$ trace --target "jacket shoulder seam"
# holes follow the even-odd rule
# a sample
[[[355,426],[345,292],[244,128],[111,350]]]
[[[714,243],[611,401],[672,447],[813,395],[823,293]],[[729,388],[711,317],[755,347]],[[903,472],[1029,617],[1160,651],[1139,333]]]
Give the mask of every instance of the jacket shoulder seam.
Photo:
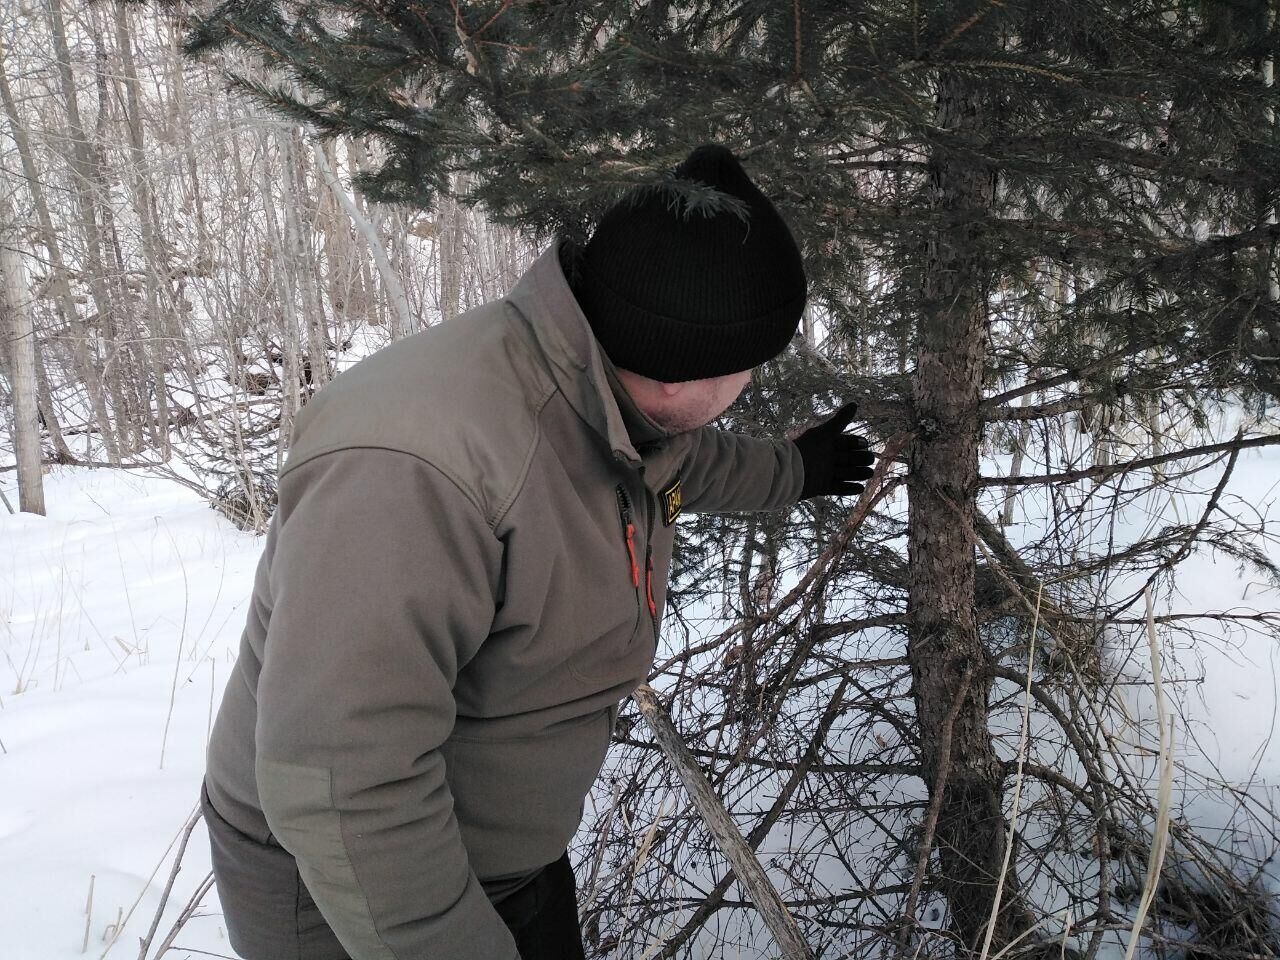
[[[553,383],[538,400],[533,411],[533,434],[514,484],[511,491],[499,507],[490,525],[491,529],[495,531],[522,491],[529,474],[535,453],[541,438],[540,419],[543,409],[558,389]]]
[[[375,444],[351,444],[343,443],[331,447],[323,448],[312,452],[302,460],[289,463],[280,474],[281,481],[292,471],[321,457],[341,452],[366,449],[379,450],[401,454],[427,465],[450,481],[483,518],[486,514],[477,496],[451,471],[431,460],[413,452],[397,447]],[[497,525],[486,520],[486,524],[492,530]]]

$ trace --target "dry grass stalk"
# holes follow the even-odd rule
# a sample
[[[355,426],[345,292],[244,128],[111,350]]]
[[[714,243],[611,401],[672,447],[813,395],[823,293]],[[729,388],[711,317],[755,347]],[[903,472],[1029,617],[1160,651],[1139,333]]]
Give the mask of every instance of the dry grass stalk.
[[[95,875],[91,874],[85,910],[86,917],[84,934],[81,951],[82,954],[87,951],[91,922]]]
[[[1037,591],[1035,610],[1029,640],[1027,682],[1024,694],[1024,705],[1019,742],[1013,800],[1005,849],[988,923],[980,956],[981,960],[987,960],[994,934],[996,922],[1001,904],[1006,878],[1008,874],[1017,826],[1023,782],[1023,775],[1028,743],[1029,722],[1032,698],[1031,686],[1032,678],[1032,667],[1035,661],[1036,644],[1043,584],[1039,583]]]
[[[1146,915],[1154,899],[1167,847],[1169,828],[1172,786],[1172,722],[1164,696],[1161,667],[1162,660],[1154,620],[1153,604],[1149,585],[1144,589],[1147,623],[1147,634],[1150,650],[1154,693],[1160,741],[1159,760],[1160,776],[1157,797],[1156,820],[1149,852],[1146,880],[1130,934],[1124,960],[1132,960]]]

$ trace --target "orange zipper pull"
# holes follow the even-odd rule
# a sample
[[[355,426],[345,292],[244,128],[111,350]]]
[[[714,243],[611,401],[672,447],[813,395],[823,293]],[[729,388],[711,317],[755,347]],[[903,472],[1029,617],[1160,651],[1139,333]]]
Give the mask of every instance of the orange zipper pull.
[[[638,570],[634,547],[634,536],[635,528],[632,518],[630,501],[622,484],[618,484],[615,491],[619,510],[620,519],[623,525],[630,566],[630,570],[633,586],[639,587]]]
[[[638,586],[639,581],[638,576],[638,569],[635,556],[633,539],[634,533],[634,523],[627,523],[626,528],[626,541],[630,562],[630,568],[633,586]]]
[[[646,592],[648,605],[651,617],[656,619],[656,605],[652,593],[652,570],[651,549],[647,548],[646,557]]]

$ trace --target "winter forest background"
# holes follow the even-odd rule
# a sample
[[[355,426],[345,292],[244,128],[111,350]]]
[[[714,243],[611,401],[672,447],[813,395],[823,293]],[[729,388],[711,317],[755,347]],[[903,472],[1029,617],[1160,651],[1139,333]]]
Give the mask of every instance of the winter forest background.
[[[557,233],[584,239],[594,218],[633,184],[656,182],[701,141],[729,144],[792,225],[811,277],[811,301],[794,347],[762,369],[722,426],[777,437],[856,399],[861,427],[886,454],[881,479],[858,501],[811,501],[786,514],[683,517],[654,688],[817,957],[1272,958],[1280,948],[1275,723],[1280,545],[1275,532],[1280,354],[1280,153],[1273,65],[1280,38],[1276,0],[948,0],[672,2],[155,3],[7,0],[0,4],[0,411],[0,927],[5,957],[229,955],[195,806],[209,717],[228,675],[293,416],[324,383],[379,347],[501,295]],[[631,701],[572,850],[589,957],[626,958],[781,956]],[[722,210],[724,197],[668,181],[693,206]]]

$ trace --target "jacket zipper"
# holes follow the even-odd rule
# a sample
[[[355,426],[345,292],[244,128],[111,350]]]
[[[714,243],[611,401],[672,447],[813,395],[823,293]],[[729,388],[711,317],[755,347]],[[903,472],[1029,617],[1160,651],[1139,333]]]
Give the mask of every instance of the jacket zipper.
[[[657,610],[652,591],[652,553],[653,521],[656,510],[652,504],[648,516],[646,543],[646,594],[652,628],[656,647],[659,643],[659,630],[657,620]]]
[[[641,489],[646,502],[647,510],[646,551],[646,598],[650,616],[650,621],[656,648],[659,642],[656,606],[652,594],[652,555],[653,523],[657,508],[653,498],[648,493],[648,488],[643,484],[645,468],[642,464],[639,471],[642,483]]]
[[[639,582],[639,576],[634,547],[635,527],[630,499],[623,484],[619,483],[616,488],[616,494],[629,563],[629,571],[637,599],[636,620],[632,633],[632,639],[639,625],[640,613]]]
[[[639,570],[634,545],[635,527],[631,501],[623,484],[619,483],[616,488],[616,493],[629,562],[629,569],[637,600],[637,617],[635,627],[639,626],[642,605],[647,605],[654,637],[656,645],[658,639],[657,612],[652,590],[652,560],[653,510],[648,511],[646,535],[645,576],[645,598],[641,600],[639,588]],[[633,627],[632,637],[636,633]]]

